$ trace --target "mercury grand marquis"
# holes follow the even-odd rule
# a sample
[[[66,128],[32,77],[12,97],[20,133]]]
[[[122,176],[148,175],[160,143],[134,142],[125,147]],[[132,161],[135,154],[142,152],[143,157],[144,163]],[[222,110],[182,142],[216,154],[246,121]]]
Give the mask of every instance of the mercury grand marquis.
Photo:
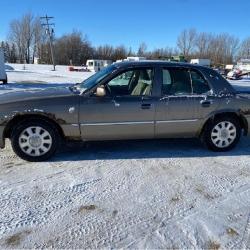
[[[10,138],[14,152],[23,159],[29,161],[45,161],[53,155],[63,140],[72,140],[93,141],[166,138],[187,138],[198,137],[212,151],[226,151],[232,149],[238,142],[242,134],[248,135],[250,123],[250,101],[246,95],[236,93],[232,86],[218,73],[210,68],[182,63],[174,63],[159,61],[143,61],[117,63],[103,69],[81,83],[68,87],[48,88],[40,90],[26,90],[8,93],[0,96],[0,148],[5,148],[5,138]]]

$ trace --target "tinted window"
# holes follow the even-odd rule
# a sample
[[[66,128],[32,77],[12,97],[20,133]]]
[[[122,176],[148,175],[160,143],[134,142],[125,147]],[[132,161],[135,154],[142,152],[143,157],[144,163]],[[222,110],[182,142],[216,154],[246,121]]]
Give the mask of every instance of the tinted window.
[[[210,88],[207,82],[199,72],[192,70],[190,71],[192,82],[193,94],[203,94],[209,91],[210,89]]]
[[[190,75],[188,70],[179,68],[169,68],[167,69],[163,69],[163,80],[162,91],[163,95],[180,95],[191,94],[192,92]]]

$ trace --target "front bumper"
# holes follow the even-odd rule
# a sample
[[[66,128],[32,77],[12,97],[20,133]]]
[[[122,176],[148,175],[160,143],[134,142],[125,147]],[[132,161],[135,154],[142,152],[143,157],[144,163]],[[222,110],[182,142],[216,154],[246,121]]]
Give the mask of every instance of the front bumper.
[[[4,130],[6,128],[4,126],[0,126],[0,148],[4,148],[5,146]]]

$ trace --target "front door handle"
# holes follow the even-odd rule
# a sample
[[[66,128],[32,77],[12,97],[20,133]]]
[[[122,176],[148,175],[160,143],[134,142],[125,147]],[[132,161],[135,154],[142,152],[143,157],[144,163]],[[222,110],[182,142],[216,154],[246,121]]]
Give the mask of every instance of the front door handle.
[[[145,103],[141,105],[141,108],[144,109],[150,109],[152,105],[148,103]]]
[[[210,100],[203,100],[199,103],[201,103],[202,107],[210,107],[212,103],[212,101]]]

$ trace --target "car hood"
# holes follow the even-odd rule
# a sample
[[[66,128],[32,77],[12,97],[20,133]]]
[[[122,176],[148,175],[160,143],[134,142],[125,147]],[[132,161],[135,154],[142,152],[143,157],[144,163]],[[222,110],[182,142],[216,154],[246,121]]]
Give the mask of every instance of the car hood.
[[[71,96],[76,95],[67,87],[57,87],[53,88],[47,87],[49,88],[37,89],[26,89],[15,91],[4,93],[0,93],[0,104],[10,103],[14,102],[25,101],[35,100],[51,98]]]

